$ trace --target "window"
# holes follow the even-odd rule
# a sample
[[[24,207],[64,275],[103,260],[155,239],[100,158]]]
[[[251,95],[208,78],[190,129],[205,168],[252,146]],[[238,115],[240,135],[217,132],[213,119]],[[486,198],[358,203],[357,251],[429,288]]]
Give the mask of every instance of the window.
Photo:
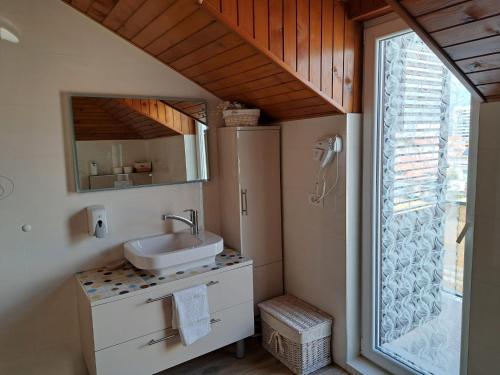
[[[408,30],[399,20],[377,26],[367,32],[365,66],[366,89],[365,98],[365,150],[369,150],[364,167],[364,195],[363,284],[363,354],[389,371],[399,374],[415,373],[419,374],[456,375],[460,373],[464,263],[465,245],[456,243],[466,223],[471,101],[470,94],[416,34]]]

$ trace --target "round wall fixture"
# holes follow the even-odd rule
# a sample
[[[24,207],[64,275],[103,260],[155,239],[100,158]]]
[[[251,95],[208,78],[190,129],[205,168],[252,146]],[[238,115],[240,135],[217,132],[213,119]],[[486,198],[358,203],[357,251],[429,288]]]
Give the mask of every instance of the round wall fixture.
[[[6,28],[0,26],[0,39],[3,40],[13,43],[17,43],[19,42],[19,38],[12,32]]]
[[[0,41],[6,41],[12,43],[19,43],[20,39],[20,34],[15,26],[9,21],[3,17],[0,17]]]
[[[11,195],[14,190],[14,181],[9,178],[5,176],[0,175],[0,200],[4,199]]]

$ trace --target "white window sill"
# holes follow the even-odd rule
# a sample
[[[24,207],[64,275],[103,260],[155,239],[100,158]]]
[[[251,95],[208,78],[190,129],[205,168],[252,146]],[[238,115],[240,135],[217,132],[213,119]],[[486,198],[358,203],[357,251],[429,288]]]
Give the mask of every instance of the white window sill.
[[[353,375],[386,375],[391,374],[384,370],[369,360],[362,356],[358,356],[347,363],[347,370]]]

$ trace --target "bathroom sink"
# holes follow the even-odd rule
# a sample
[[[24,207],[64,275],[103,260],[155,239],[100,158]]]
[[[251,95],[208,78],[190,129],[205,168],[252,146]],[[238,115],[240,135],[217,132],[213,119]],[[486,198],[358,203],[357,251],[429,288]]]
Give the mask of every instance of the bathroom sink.
[[[136,268],[147,270],[159,275],[171,274],[175,272],[208,264],[213,264],[215,261],[215,256],[223,250],[223,239],[217,235],[207,231],[202,231],[198,234],[194,234],[183,232],[153,236],[129,241],[124,244],[124,252],[125,258],[131,262]]]

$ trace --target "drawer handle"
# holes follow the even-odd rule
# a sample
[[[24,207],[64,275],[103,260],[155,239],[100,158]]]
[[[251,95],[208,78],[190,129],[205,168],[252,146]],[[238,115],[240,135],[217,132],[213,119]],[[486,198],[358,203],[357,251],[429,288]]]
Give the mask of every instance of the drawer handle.
[[[175,333],[170,335],[169,335],[159,339],[151,339],[148,343],[148,345],[153,345],[179,336],[179,333]],[[220,319],[211,319],[210,322],[210,324],[214,324],[219,322],[222,320]]]
[[[155,298],[150,298],[146,300],[146,303],[149,303],[162,300],[165,299],[170,298],[174,295],[172,294],[167,294],[167,295]],[[219,281],[211,281],[206,284],[207,288],[208,287],[215,285],[219,283]]]
[[[178,333],[174,333],[176,334],[169,335],[159,339],[151,339],[148,343],[148,345],[153,345],[170,339],[179,336],[179,334]]]

